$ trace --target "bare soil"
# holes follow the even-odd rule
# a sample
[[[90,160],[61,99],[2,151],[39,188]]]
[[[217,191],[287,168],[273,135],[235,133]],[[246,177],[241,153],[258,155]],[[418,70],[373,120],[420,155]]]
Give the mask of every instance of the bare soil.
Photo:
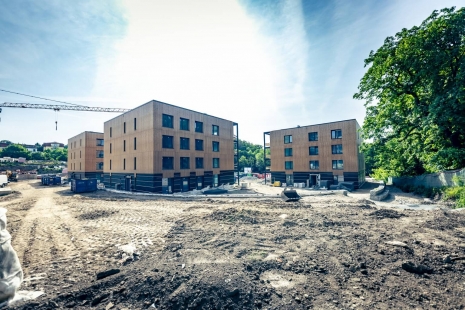
[[[465,309],[465,245],[465,213],[444,209],[427,211],[403,210],[379,206],[366,199],[366,192],[343,195],[308,196],[296,203],[286,203],[274,198],[240,199],[222,198],[218,199],[202,198],[182,199],[145,197],[115,194],[104,191],[75,195],[66,187],[42,187],[35,179],[11,185],[18,193],[10,199],[0,199],[0,206],[8,209],[8,228],[13,237],[12,243],[20,258],[25,274],[22,290],[42,290],[46,294],[33,301],[15,305],[17,309],[93,308],[98,309],[389,309]],[[122,260],[121,245],[134,245],[138,253],[133,260]],[[116,274],[97,280],[97,272],[119,269]],[[253,185],[256,191],[279,191],[272,188]]]

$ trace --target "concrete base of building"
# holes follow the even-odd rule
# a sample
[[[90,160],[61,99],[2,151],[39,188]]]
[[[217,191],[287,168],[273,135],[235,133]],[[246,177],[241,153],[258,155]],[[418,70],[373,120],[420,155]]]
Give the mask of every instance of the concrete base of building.
[[[104,182],[103,181],[104,174],[100,172],[68,172],[68,179],[96,179],[100,181],[100,182]]]
[[[307,184],[308,180],[310,186],[316,185],[317,180],[322,181],[329,186],[329,185],[338,183],[333,172],[308,171],[304,172],[299,172],[295,171],[291,172],[281,171],[271,171],[271,182],[279,181],[288,185],[292,185],[295,183],[303,183]],[[359,189],[359,172],[343,172],[343,182],[354,182],[355,189]]]

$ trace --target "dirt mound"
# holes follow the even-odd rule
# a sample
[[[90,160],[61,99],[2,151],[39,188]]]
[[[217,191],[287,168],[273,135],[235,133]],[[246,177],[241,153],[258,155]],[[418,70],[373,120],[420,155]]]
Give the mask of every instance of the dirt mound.
[[[114,210],[113,211],[103,210],[94,210],[94,211],[83,213],[77,216],[78,219],[83,220],[94,220],[111,216],[112,215],[118,213],[118,211]]]
[[[381,209],[368,214],[371,216],[377,217],[379,219],[383,219],[385,218],[396,219],[407,215],[398,212],[397,211],[390,209]]]
[[[258,219],[261,212],[244,209],[240,210],[233,208],[229,208],[225,210],[218,210],[213,212],[209,217],[210,218],[218,221],[233,222],[238,222],[252,224],[256,224],[260,221]]]

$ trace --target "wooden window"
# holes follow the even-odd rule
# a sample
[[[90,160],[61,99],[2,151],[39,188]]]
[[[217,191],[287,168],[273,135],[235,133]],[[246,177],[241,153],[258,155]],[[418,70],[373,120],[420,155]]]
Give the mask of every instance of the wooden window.
[[[292,135],[285,135],[284,138],[284,144],[287,144],[292,143]]]
[[[315,161],[311,161],[309,162],[309,166],[310,170],[318,170],[319,168],[319,161],[317,160]]]
[[[342,144],[336,144],[338,145],[334,145],[330,146],[332,147],[332,154],[343,154],[343,149]]]
[[[219,126],[217,125],[212,125],[212,135],[219,136]]]
[[[318,132],[312,132],[308,133],[308,140],[311,141],[318,141]]]
[[[190,158],[188,157],[180,157],[180,169],[190,169]]]
[[[285,161],[285,169],[293,169],[293,161]]]
[[[173,143],[174,137],[172,136],[163,135],[162,138],[162,148],[168,148],[173,149],[174,147]]]
[[[291,148],[285,148],[284,151],[284,156],[286,157],[293,156],[293,149]]]
[[[220,143],[216,141],[213,141],[212,144],[212,151],[215,152],[219,152],[220,147]]]
[[[342,170],[343,168],[343,160],[332,160],[332,169]]]
[[[309,149],[309,155],[317,155],[319,154],[319,150],[318,146],[310,146]]]
[[[181,118],[180,119],[180,130],[184,130],[189,131],[189,119]]]
[[[204,158],[196,157],[195,159],[196,169],[203,169],[204,167]]]
[[[191,149],[190,148],[190,139],[188,138],[181,137],[180,140],[180,149],[187,150]]]
[[[204,141],[199,139],[195,139],[195,150],[199,151],[203,151],[204,149],[203,143]]]
[[[162,160],[162,169],[166,170],[170,170],[174,169],[174,157],[163,157]]]
[[[163,114],[162,117],[162,126],[165,127],[170,128],[174,128],[173,123],[173,116],[171,115]]]
[[[203,122],[195,121],[195,132],[202,133],[203,133]]]
[[[338,130],[331,130],[331,139],[341,139],[342,137],[342,130],[340,129],[336,129]]]
[[[213,168],[220,168],[220,159],[218,158],[213,158]]]

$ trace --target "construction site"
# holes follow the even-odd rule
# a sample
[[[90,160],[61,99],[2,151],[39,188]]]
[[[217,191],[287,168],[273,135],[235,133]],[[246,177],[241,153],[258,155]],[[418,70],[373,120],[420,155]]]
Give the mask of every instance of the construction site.
[[[12,245],[18,255],[24,275],[20,290],[38,292],[40,297],[10,305],[14,309],[94,308],[99,309],[323,309],[460,309],[465,307],[463,296],[465,265],[465,215],[444,205],[390,188],[390,196],[381,202],[370,199],[370,192],[380,185],[369,180],[358,191],[297,189],[297,201],[286,202],[281,196],[282,188],[264,185],[262,180],[249,178],[241,180],[247,187],[231,186],[226,194],[210,196],[188,193],[174,195],[134,194],[105,189],[77,195],[66,186],[43,186],[39,180],[27,180],[10,184],[13,194],[0,197],[0,208],[7,208],[8,229],[12,237]]]

